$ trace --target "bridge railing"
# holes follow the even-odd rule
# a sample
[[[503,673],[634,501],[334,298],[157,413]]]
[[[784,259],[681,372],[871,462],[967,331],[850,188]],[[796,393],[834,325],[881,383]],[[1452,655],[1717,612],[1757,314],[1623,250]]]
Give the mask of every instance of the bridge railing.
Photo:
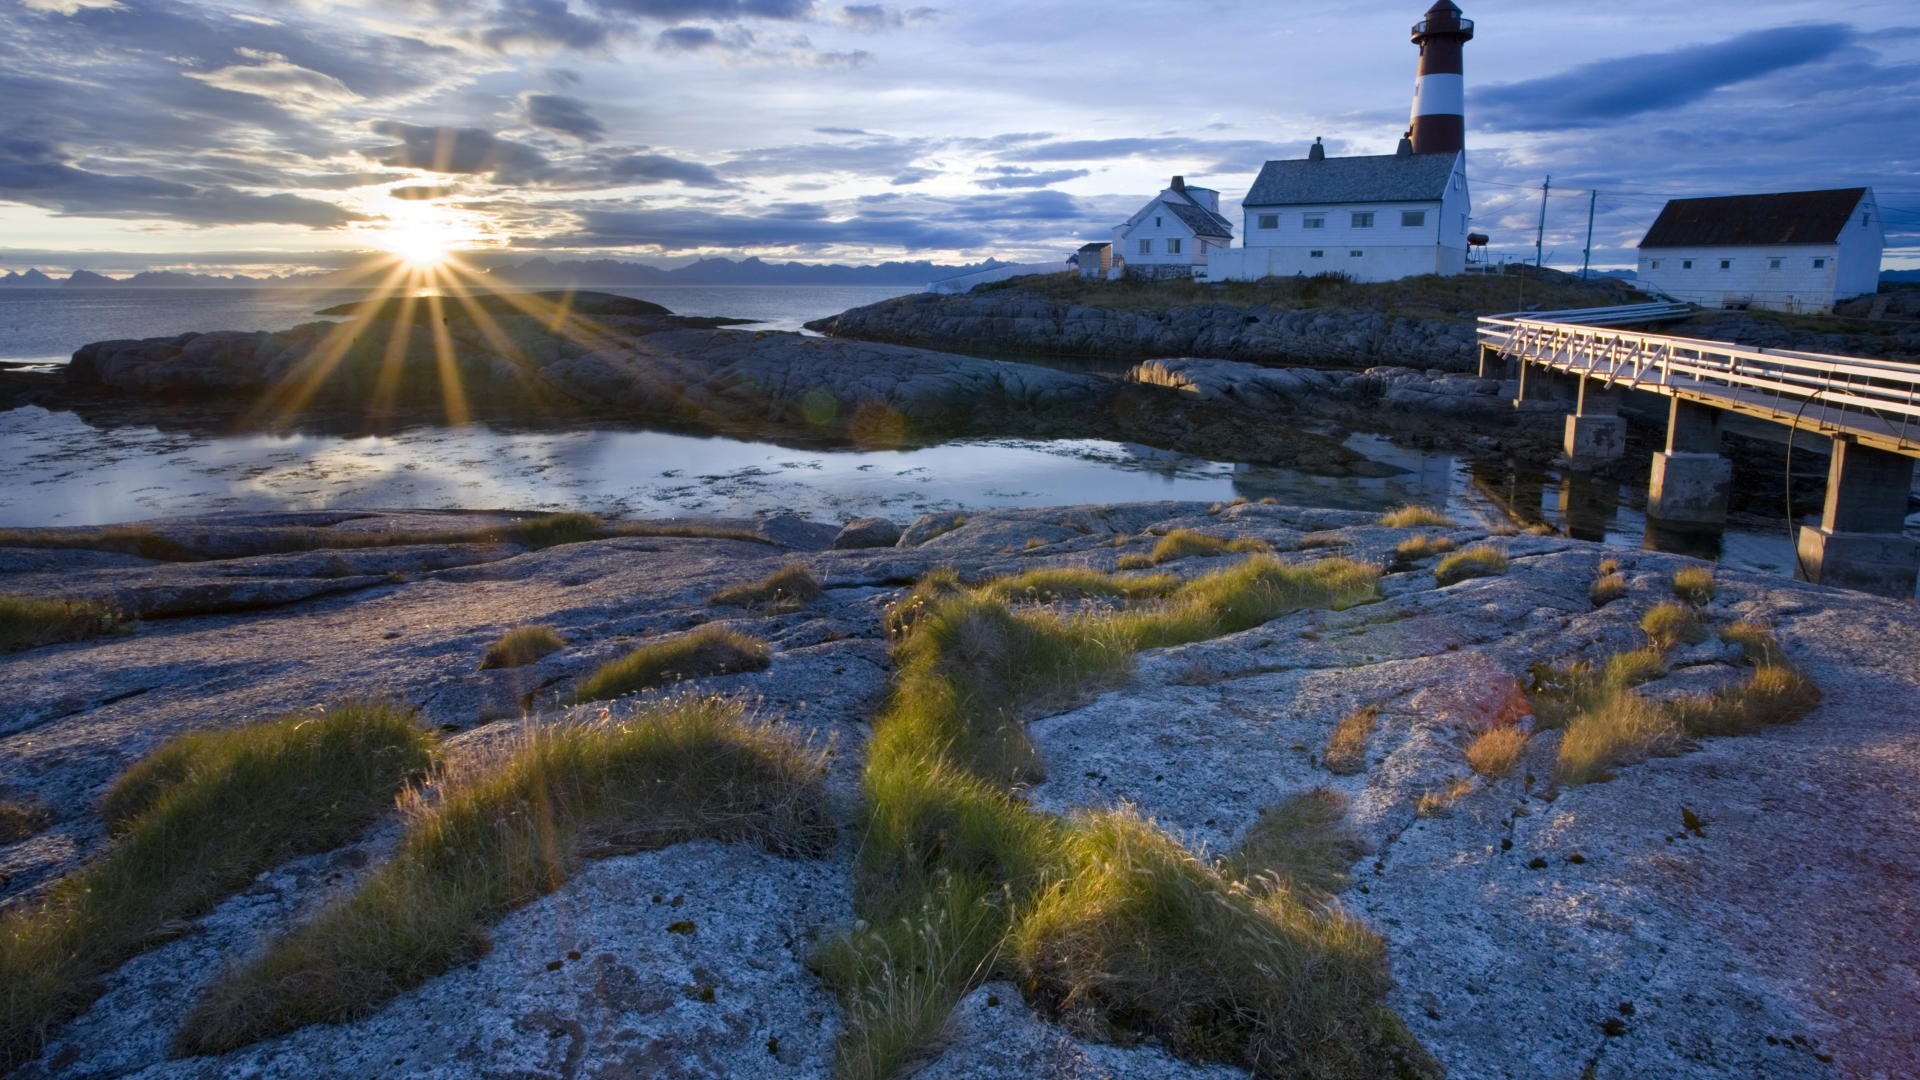
[[[1890,361],[1761,348],[1539,319],[1529,315],[1484,317],[1478,320],[1478,339],[1504,356],[1600,380],[1607,384],[1703,398],[1724,397],[1731,408],[1770,399],[1772,409],[1825,430],[1848,429],[1898,443],[1899,451],[1920,455],[1920,366]]]

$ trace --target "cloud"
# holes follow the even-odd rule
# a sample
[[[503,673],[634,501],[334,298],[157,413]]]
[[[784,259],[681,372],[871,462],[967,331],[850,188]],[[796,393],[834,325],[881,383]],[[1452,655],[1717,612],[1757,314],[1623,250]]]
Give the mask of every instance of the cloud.
[[[1002,166],[989,171],[993,174],[976,181],[983,187],[998,189],[1019,188],[1038,188],[1090,175],[1090,171],[1086,169],[1063,169],[1044,171],[1036,171],[1020,167]]]
[[[1654,111],[1674,109],[1698,101],[1719,89],[1824,59],[1855,39],[1855,31],[1843,24],[1814,24],[1753,31],[1719,43],[1617,58],[1584,65],[1558,75],[1517,83],[1488,86],[1474,93],[1468,105],[1474,122],[1496,130],[1543,130],[1591,127]]]
[[[446,197],[456,193],[456,189],[447,186],[429,185],[410,185],[392,188],[388,192],[389,196],[398,199],[412,201],[423,201]]]
[[[677,26],[662,31],[656,35],[655,48],[661,51],[681,51],[690,52],[718,46],[721,42],[719,34],[713,28],[694,26]]]
[[[630,16],[666,21],[701,19],[717,21],[734,21],[751,18],[794,21],[810,18],[814,5],[812,0],[590,0],[597,8]]]
[[[72,16],[83,10],[110,10],[124,7],[119,0],[20,0],[22,6],[29,10],[68,16]]]
[[[325,230],[372,219],[329,202],[286,194],[256,195],[219,185],[200,186],[152,178],[90,171],[71,165],[57,147],[42,140],[10,136],[0,138],[0,199],[48,209],[60,215],[129,219],[165,219],[196,226],[247,224],[285,224]]]
[[[312,113],[327,112],[361,98],[335,77],[294,64],[280,54],[242,48],[240,55],[257,63],[224,67],[205,73],[186,73],[186,77],[200,81],[217,88],[264,98],[282,107]]]
[[[577,186],[616,186],[676,183],[689,187],[710,188],[723,188],[731,186],[707,165],[657,154],[621,152],[592,155],[586,164],[569,173],[570,183]]]
[[[605,22],[572,13],[566,0],[507,0],[494,16],[495,22],[482,32],[481,40],[488,48],[503,52],[517,46],[539,49],[562,49],[591,50],[603,47],[613,32]]]
[[[604,125],[590,114],[585,103],[575,98],[553,94],[529,93],[521,97],[527,120],[532,125],[572,136],[584,142],[594,142],[602,140],[605,134]]]
[[[1170,174],[1185,161],[1189,173],[1254,171],[1275,154],[1273,142],[1254,140],[1216,140],[1169,136],[1157,136],[1036,142],[1001,152],[1001,160],[1029,163],[1092,162],[1131,159],[1147,159],[1167,165]]]
[[[889,29],[896,29],[935,18],[942,14],[941,10],[930,7],[918,7],[901,10],[878,4],[849,4],[836,10],[833,17],[838,22],[862,31],[873,32]]]
[[[490,173],[494,183],[522,183],[545,174],[549,166],[545,157],[530,147],[499,138],[484,129],[413,125],[395,121],[376,121],[369,126],[377,134],[401,138],[400,144],[371,151],[368,156],[384,165],[445,173],[466,174]]]

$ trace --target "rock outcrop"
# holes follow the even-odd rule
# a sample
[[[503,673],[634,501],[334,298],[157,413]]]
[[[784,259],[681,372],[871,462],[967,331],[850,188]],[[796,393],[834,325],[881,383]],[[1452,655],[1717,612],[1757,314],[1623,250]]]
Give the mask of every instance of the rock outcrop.
[[[916,294],[883,301],[806,324],[829,336],[1016,356],[1042,354],[1130,359],[1163,356],[1203,356],[1252,362],[1337,367],[1363,367],[1386,364],[1464,372],[1477,362],[1477,344],[1471,319],[1420,318],[1384,313],[1197,304],[1127,308],[1094,306],[1009,288],[955,295]]]
[[[1140,655],[1128,679],[1061,706],[1031,726],[1047,775],[1024,796],[1049,811],[1132,804],[1196,850],[1228,851],[1266,805],[1317,787],[1341,792],[1366,848],[1338,902],[1384,936],[1397,982],[1387,1001],[1456,1077],[1828,1078],[1920,1075],[1920,948],[1910,935],[1920,894],[1919,679],[1920,624],[1911,605],[1721,568],[1706,620],[1764,622],[1825,697],[1806,718],[1746,736],[1702,738],[1679,755],[1618,768],[1610,781],[1556,789],[1549,781],[1561,733],[1540,728],[1510,777],[1475,778],[1462,750],[1478,731],[1526,718],[1530,664],[1600,658],[1643,645],[1639,615],[1672,595],[1672,573],[1693,560],[1544,536],[1491,536],[1483,524],[1420,531],[1505,548],[1506,572],[1437,588],[1431,560],[1394,561],[1404,531],[1346,511],[1161,503],[973,512],[913,523],[894,546],[834,550],[835,527],[763,529],[762,540],[629,536],[531,550],[513,545],[422,546],[337,552],[358,587],[247,610],[178,608],[110,636],[0,656],[0,796],[44,805],[51,819],[0,850],[0,896],[20,904],[110,843],[95,802],[116,774],[167,737],[376,694],[416,708],[456,758],[595,708],[546,706],[558,689],[639,641],[720,619],[771,644],[768,670],[699,680],[675,691],[748,697],[763,720],[832,747],[831,784],[854,806],[868,728],[892,677],[881,612],[920,573],[949,565],[971,580],[1044,566],[1112,567],[1175,527],[1267,541],[1291,561],[1337,553],[1391,567],[1375,603],[1290,614],[1246,631]],[[355,885],[394,843],[391,825],[340,851],[289,862],[122,966],[22,1076],[311,1076],[317,1071],[418,1075],[827,1075],[840,1008],[806,964],[813,946],[853,918],[852,844],[819,861],[704,841],[598,861],[489,929],[492,951],[341,1025],[314,1025],[216,1058],[169,1058],[172,1028],[213,974]],[[0,552],[0,593],[189,596],[212,580],[307,582],[332,571],[325,554],[259,555],[269,529],[432,531],[436,514],[204,519],[153,531],[218,544],[227,555],[181,563],[31,547]],[[1042,1020],[1010,982],[984,984],[963,1002],[930,1076],[1235,1076],[1174,1059],[1156,1046],[1108,1046]],[[709,605],[711,594],[798,561],[813,571],[825,595],[797,607],[755,612]],[[1737,651],[1711,638],[1677,650],[1651,694],[1737,677]],[[523,668],[479,670],[480,653],[507,628],[553,625],[567,645]],[[1334,724],[1363,705],[1379,709],[1360,773],[1335,776],[1319,763]],[[1628,594],[1595,610],[1587,591],[1602,558],[1619,560]],[[1159,567],[1190,578],[1223,563],[1196,556]],[[1422,799],[1466,781],[1448,806]],[[437,523],[453,535],[472,521],[448,514]]]

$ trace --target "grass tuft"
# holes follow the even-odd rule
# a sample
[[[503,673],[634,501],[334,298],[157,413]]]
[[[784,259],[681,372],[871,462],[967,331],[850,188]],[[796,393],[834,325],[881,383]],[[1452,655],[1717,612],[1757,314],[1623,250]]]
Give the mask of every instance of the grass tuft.
[[[112,610],[100,602],[46,599],[12,594],[0,594],[0,653],[30,649],[54,643],[78,641],[113,631],[121,621]]]
[[[1444,587],[1471,578],[1492,576],[1504,573],[1509,564],[1508,556],[1490,545],[1480,544],[1447,555],[1435,566],[1434,573],[1437,585]]]
[[[1456,525],[1439,509],[1417,505],[1403,505],[1383,515],[1379,520],[1380,525],[1392,528],[1418,528],[1423,527],[1452,528]]]
[[[1116,561],[1116,569],[1123,571],[1151,569],[1156,563],[1148,554],[1130,553],[1119,556]]]
[[[1781,647],[1769,628],[1760,622],[1744,620],[1729,624],[1720,631],[1719,635],[1723,641],[1740,647],[1748,663],[1757,666],[1779,666],[1787,663]]]
[[[817,600],[824,595],[824,590],[807,565],[795,562],[787,565],[760,580],[723,589],[713,594],[709,603],[781,612],[797,610]]]
[[[1465,753],[1467,761],[1475,773],[1490,779],[1503,778],[1511,774],[1529,740],[1529,733],[1515,726],[1501,726],[1482,732],[1468,746]]]
[[[103,856],[52,886],[40,900],[0,915],[0,1068],[12,1068],[36,1056],[53,1026],[82,1010],[98,992],[98,977],[290,857],[339,847],[391,806],[396,792],[427,769],[436,753],[433,736],[416,726],[410,713],[389,705],[347,703],[322,713],[222,731],[191,733],[174,739],[125,772],[107,794],[103,812],[116,833]]]
[[[1155,565],[1187,557],[1216,557],[1233,553],[1265,552],[1270,550],[1270,545],[1256,538],[1227,539],[1188,529],[1173,529],[1162,536],[1151,551],[1150,560]]]
[[[1425,534],[1401,541],[1396,547],[1392,561],[1398,566],[1408,566],[1422,559],[1435,555],[1453,551],[1456,545],[1451,539],[1441,536]]]
[[[1651,757],[1678,754],[1685,738],[1680,724],[1659,705],[1627,691],[1613,691],[1593,707],[1577,715],[1567,724],[1557,756],[1555,781],[1568,787],[1609,778],[1616,766],[1639,763]]]
[[[1817,687],[1796,669],[1781,664],[1757,667],[1745,682],[1707,694],[1689,695],[1674,700],[1670,706],[1678,723],[1690,736],[1750,734],[1766,727],[1793,722],[1804,716],[1819,704],[1822,696]]]
[[[1474,790],[1474,781],[1468,777],[1456,777],[1445,788],[1425,790],[1416,800],[1415,809],[1417,817],[1426,818],[1449,816],[1455,804]]]
[[[820,855],[833,841],[820,755],[771,729],[746,722],[739,704],[689,697],[629,719],[535,728],[506,756],[442,774],[431,789],[408,800],[409,826],[394,855],[352,895],[271,944],[267,951],[218,977],[190,1012],[176,1037],[176,1050],[190,1054],[219,1053],[314,1022],[335,1022],[364,1014],[396,994],[486,951],[485,928],[507,912],[559,887],[587,856],[655,849],[691,839],[750,840],[781,854]]]
[[[1316,788],[1294,794],[1280,803],[1263,807],[1239,844],[1219,865],[1220,873],[1255,890],[1290,889],[1310,898],[1324,899],[1346,888],[1352,863],[1367,851],[1365,843],[1347,826],[1347,796],[1327,788]]]
[[[0,799],[0,845],[7,845],[32,837],[47,828],[53,821],[53,814],[42,802],[30,799]]]
[[[1712,600],[1716,591],[1714,573],[1711,567],[1694,566],[1683,568],[1675,572],[1672,579],[1673,595],[1681,601],[1697,607],[1704,606]]]
[[[1680,644],[1697,644],[1705,639],[1705,628],[1696,608],[1677,602],[1663,602],[1648,610],[1640,620],[1640,627],[1647,636],[1650,646],[1658,651],[1665,652]]]
[[[1665,674],[1664,655],[1659,649],[1648,647],[1620,653],[1610,657],[1602,667],[1600,678],[1602,686],[1609,689],[1627,689],[1658,679]]]
[[[919,619],[942,600],[962,594],[966,589],[957,572],[948,566],[929,571],[919,578],[907,594],[887,607],[884,617],[884,624],[889,638],[897,640],[905,635]]]
[[[1597,609],[1624,597],[1628,590],[1627,580],[1623,574],[1616,572],[1611,572],[1596,578],[1590,587],[1589,598],[1593,607]]]
[[[1328,771],[1338,775],[1357,775],[1366,768],[1366,744],[1374,729],[1379,711],[1379,706],[1370,705],[1352,711],[1339,721],[1330,735],[1323,754],[1323,762]]]
[[[979,590],[979,595],[1005,601],[1049,602],[1094,599],[1135,600],[1163,597],[1174,591],[1181,584],[1178,578],[1168,573],[1139,577],[1120,577],[1087,567],[1049,567],[993,579]]]
[[[481,670],[526,666],[564,647],[567,642],[553,627],[544,625],[523,626],[511,630],[486,648],[480,664]]]
[[[571,699],[574,704],[613,698],[679,680],[763,670],[771,665],[766,643],[717,623],[708,623],[688,633],[654,641],[600,667],[578,684]]]

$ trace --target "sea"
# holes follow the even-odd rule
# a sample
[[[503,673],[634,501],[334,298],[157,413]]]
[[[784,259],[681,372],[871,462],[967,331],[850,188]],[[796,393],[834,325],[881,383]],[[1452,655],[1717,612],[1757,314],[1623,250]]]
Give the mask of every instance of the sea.
[[[372,435],[311,430],[211,432],[193,427],[97,426],[72,413],[27,407],[0,411],[0,526],[96,525],[191,513],[336,508],[579,509],[622,518],[749,517],[793,512],[826,522],[878,515],[904,521],[931,511],[1165,499],[1212,501],[1271,498],[1291,504],[1371,511],[1415,502],[1442,507],[1456,518],[1494,523],[1512,516],[1586,539],[1672,548],[1676,540],[1646,533],[1643,492],[1545,471],[1519,471],[1510,463],[1404,448],[1381,432],[1351,431],[1346,446],[1401,470],[1385,478],[1331,478],[1244,462],[1213,460],[1108,439],[963,439],[925,448],[894,450],[821,449],[597,423],[560,430],[479,423],[458,427],[419,425]],[[317,320],[316,310],[366,295],[349,289],[0,289],[0,362],[56,369],[86,342],[211,330],[273,330]],[[753,319],[748,329],[800,330],[805,322],[918,289],[911,286],[676,286],[602,290],[659,302],[676,313]],[[1793,555],[1785,521],[1776,528],[1732,528],[1715,539],[1680,538],[1682,549],[1752,569],[1786,573]]]

